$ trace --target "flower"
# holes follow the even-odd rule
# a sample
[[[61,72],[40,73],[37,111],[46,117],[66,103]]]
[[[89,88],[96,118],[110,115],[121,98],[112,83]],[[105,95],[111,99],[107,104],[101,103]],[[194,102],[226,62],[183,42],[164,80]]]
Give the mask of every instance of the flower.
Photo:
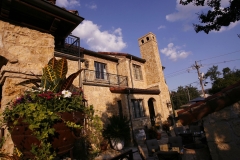
[[[66,98],[70,98],[72,94],[71,92],[67,90],[63,90],[62,93],[65,99]]]

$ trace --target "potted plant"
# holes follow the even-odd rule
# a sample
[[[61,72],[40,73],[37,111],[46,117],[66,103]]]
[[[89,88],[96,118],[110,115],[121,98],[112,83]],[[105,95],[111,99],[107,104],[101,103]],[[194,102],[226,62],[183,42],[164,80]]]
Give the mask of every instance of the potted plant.
[[[84,113],[91,112],[91,108],[87,108],[84,104],[83,91],[80,89],[75,92],[72,92],[68,90],[74,79],[78,76],[81,71],[80,70],[66,78],[67,70],[68,72],[67,60],[64,58],[57,60],[54,56],[43,69],[43,74],[41,79],[38,78],[29,80],[19,83],[20,84],[34,83],[33,89],[25,91],[24,94],[18,97],[10,103],[3,113],[4,119],[8,126],[13,141],[18,150],[22,152],[23,158],[52,159],[58,155],[63,154],[72,149],[76,138],[81,135],[81,129],[83,126]]]
[[[103,135],[104,137],[109,139],[113,148],[116,150],[122,150],[124,146],[125,141],[129,140],[130,138],[130,133],[129,120],[125,117],[124,117],[113,115],[113,116],[108,118],[109,122],[109,123],[103,131]]]
[[[171,136],[170,129],[170,123],[169,125],[168,121],[164,121],[162,125],[163,132],[164,130],[166,132],[168,136]]]

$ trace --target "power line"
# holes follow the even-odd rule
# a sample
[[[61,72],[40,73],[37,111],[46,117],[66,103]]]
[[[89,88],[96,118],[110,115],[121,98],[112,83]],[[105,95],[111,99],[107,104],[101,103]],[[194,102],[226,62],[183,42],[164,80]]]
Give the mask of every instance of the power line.
[[[194,83],[198,83],[198,81],[194,81],[194,82],[184,85],[184,86],[188,86]],[[173,91],[179,89],[177,88],[172,90],[170,91]]]
[[[187,73],[187,71],[183,71],[185,72],[181,72],[177,74],[173,75],[167,75],[166,78],[169,78],[177,76],[183,74]]]
[[[239,50],[237,51],[236,51],[224,54],[217,56],[212,57],[200,60],[196,61],[198,62],[211,59],[223,56],[235,53],[240,52],[240,50]]]
[[[240,60],[240,59],[233,59],[235,60],[231,60],[219,62],[207,64],[203,64],[205,65],[209,65],[207,66],[217,64],[230,62]]]
[[[179,72],[188,71],[186,70],[190,68],[185,68],[187,69],[182,69],[168,74],[164,76],[168,76],[176,73]]]
[[[168,79],[179,75],[187,73],[187,72],[190,73],[190,68],[195,68],[194,65],[193,67],[189,67],[188,70],[187,70],[180,72],[181,70],[174,72],[173,72],[164,76],[166,77],[164,78]],[[236,61],[240,60],[240,59],[233,59],[235,60],[230,60],[219,62],[207,64],[203,64],[199,65],[200,69],[202,67],[205,67],[211,65],[225,63]],[[177,73],[178,72],[180,73]]]

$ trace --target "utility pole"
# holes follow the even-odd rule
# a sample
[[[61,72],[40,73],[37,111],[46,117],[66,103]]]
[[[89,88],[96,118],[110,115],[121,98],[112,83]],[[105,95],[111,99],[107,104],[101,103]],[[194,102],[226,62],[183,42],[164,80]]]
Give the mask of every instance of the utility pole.
[[[203,84],[203,78],[201,74],[200,73],[199,69],[200,67],[197,63],[197,61],[195,61],[195,65],[193,67],[197,69],[198,76],[200,81],[200,84],[202,89],[202,93],[204,97],[205,98],[206,98],[204,89]]]

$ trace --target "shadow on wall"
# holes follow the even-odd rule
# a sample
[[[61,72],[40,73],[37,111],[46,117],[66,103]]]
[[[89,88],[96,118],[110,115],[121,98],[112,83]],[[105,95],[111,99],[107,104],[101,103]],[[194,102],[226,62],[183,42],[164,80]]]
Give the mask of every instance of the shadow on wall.
[[[240,108],[240,102],[238,102],[231,106],[219,111],[212,114],[205,118],[204,119],[204,130],[205,130],[209,148],[213,159],[223,159],[234,160],[239,159],[240,155],[240,118],[239,112]],[[237,112],[236,109],[237,108],[239,109]]]
[[[8,63],[8,61],[5,57],[1,56],[0,57],[0,71],[2,67]]]

